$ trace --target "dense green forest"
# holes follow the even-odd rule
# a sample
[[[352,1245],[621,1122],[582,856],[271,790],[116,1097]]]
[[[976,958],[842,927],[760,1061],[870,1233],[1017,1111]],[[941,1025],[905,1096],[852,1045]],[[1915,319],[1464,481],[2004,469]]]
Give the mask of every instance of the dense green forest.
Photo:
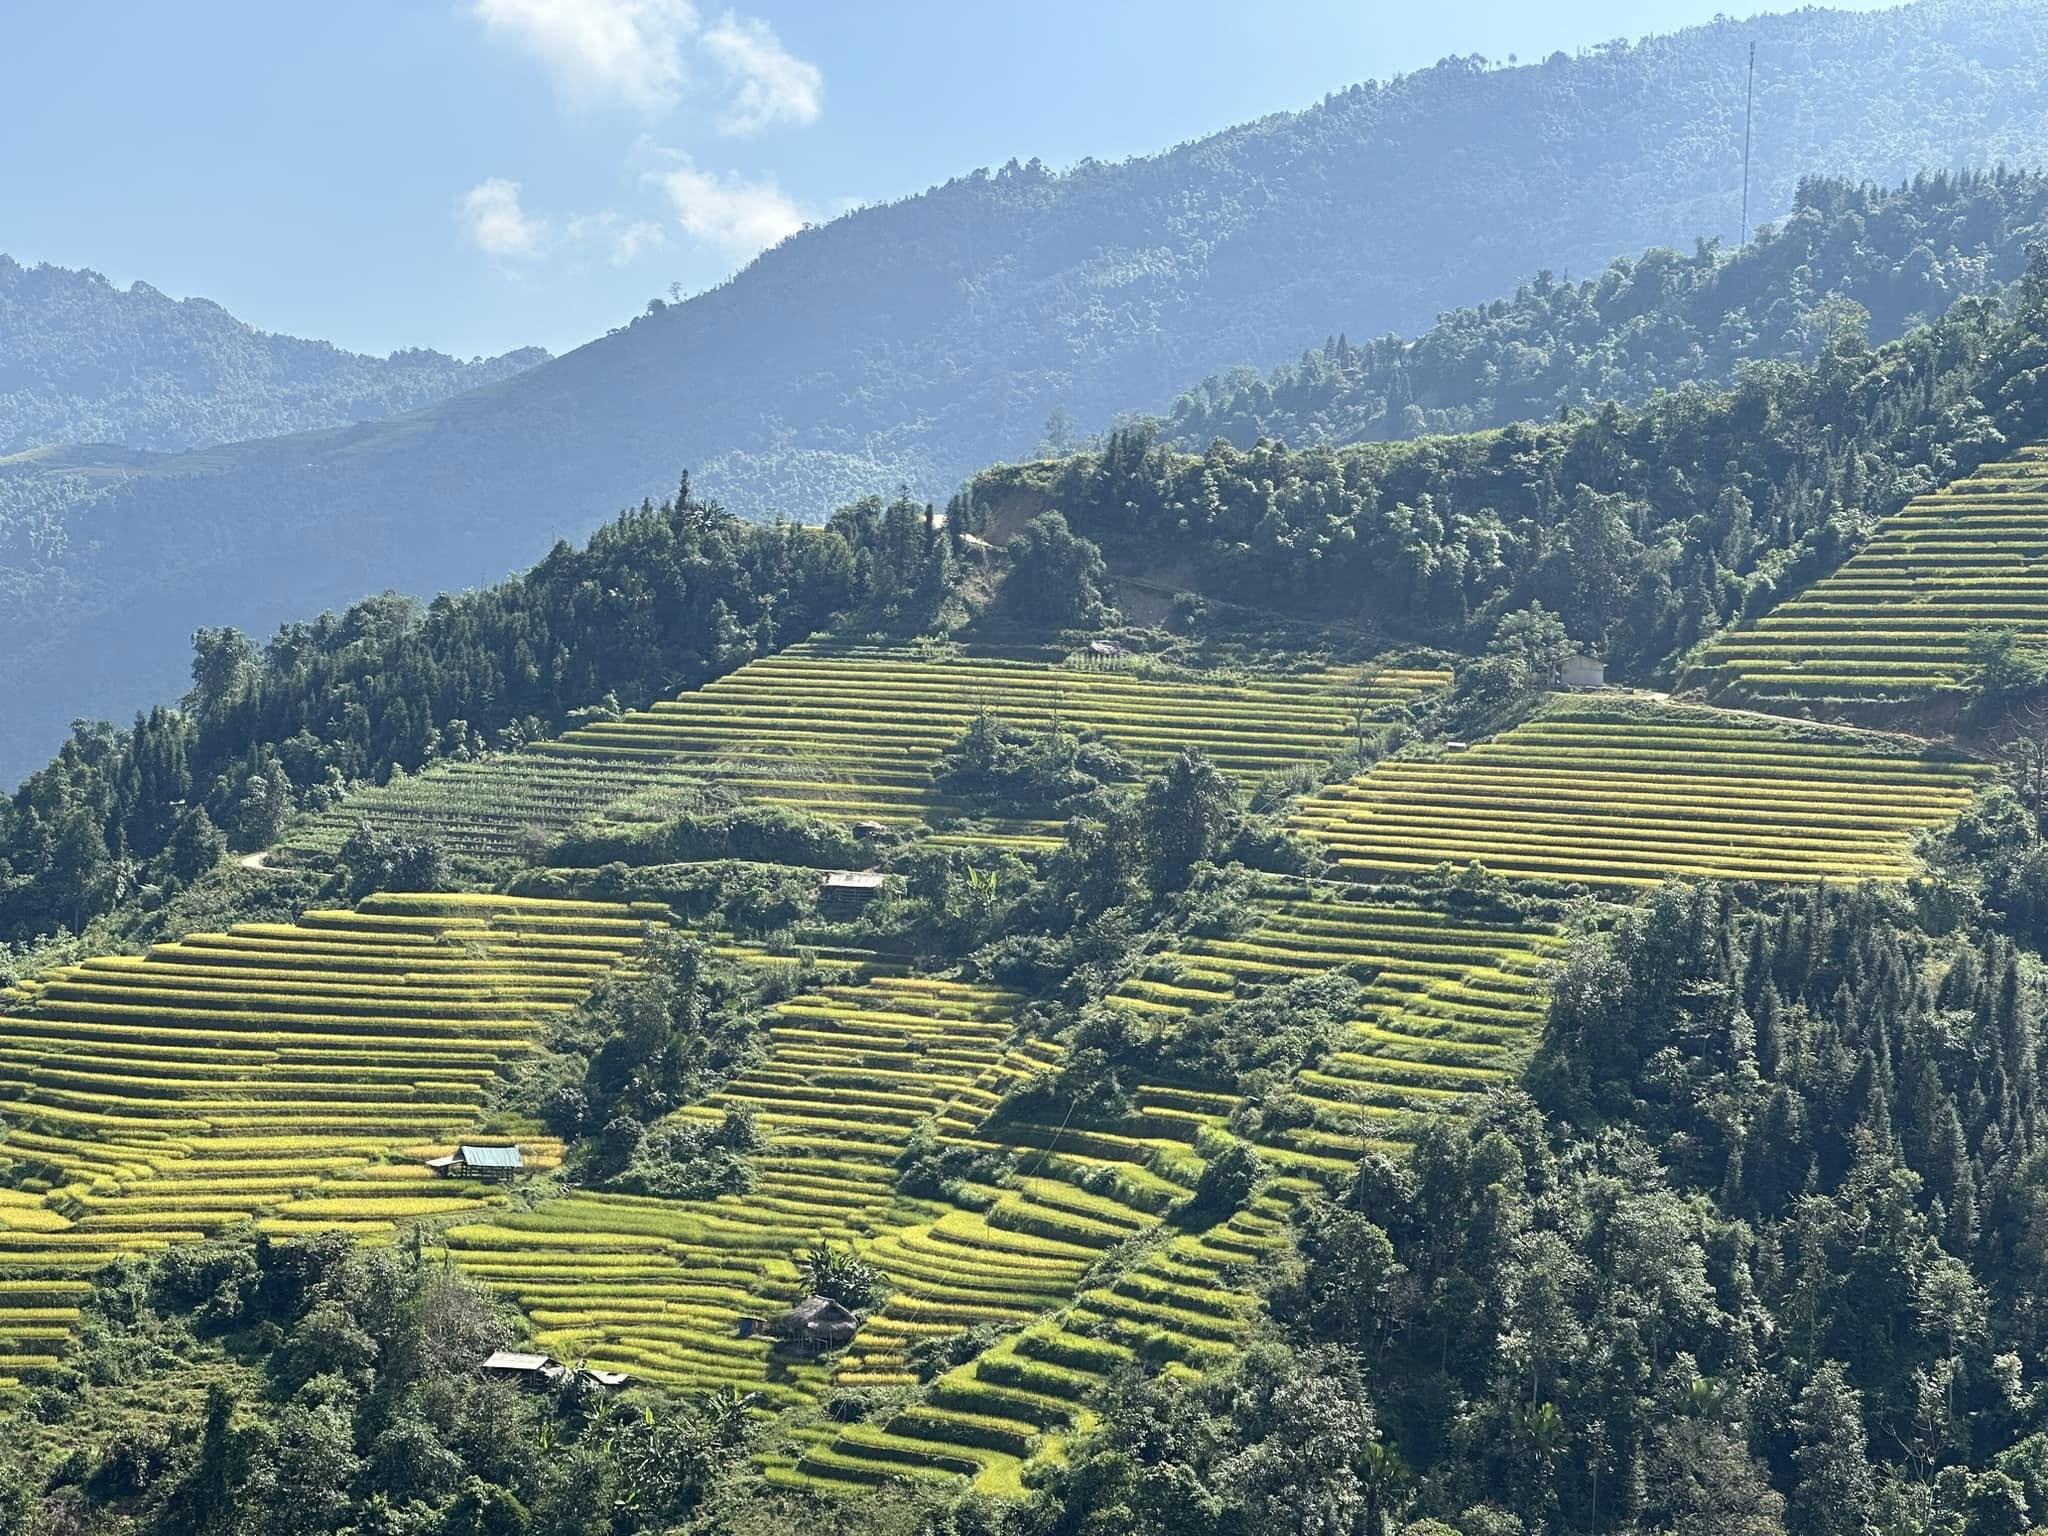
[[[2048,238],[2048,175],[1924,175],[1893,189],[1815,177],[1801,182],[1788,217],[1758,229],[1751,244],[1732,252],[1703,239],[1689,255],[1667,250],[1612,262],[1599,277],[1572,283],[1545,272],[1507,299],[1448,312],[1410,342],[1394,335],[1357,344],[1341,337],[1266,376],[1249,369],[1206,381],[1177,400],[1161,426],[1171,443],[1197,453],[1219,438],[1243,449],[1268,436],[1298,447],[1471,431],[1518,421],[1545,421],[1610,400],[1639,402],[1664,389],[1732,383],[1745,363],[1813,360],[1835,328],[1861,309],[1871,340],[1890,340],[1916,321],[1939,317],[1958,299],[2020,276],[2030,248]]]
[[[171,453],[366,421],[406,412],[509,377],[548,358],[538,347],[467,362],[422,348],[378,358],[345,352],[326,343],[259,332],[205,299],[174,300],[143,283],[119,290],[97,273],[41,265],[26,267],[0,254],[0,456],[62,444],[106,444]]]
[[[1736,121],[1747,42],[1759,43],[1754,206],[1781,215],[1810,174],[1894,182],[1929,167],[2035,164],[2048,146],[2048,115],[2037,88],[2048,41],[2038,6],[1930,1],[1872,15],[1808,10],[1507,66],[1463,57],[1125,164],[1008,164],[793,236],[722,287],[656,311],[568,356],[396,422],[141,463],[73,453],[0,469],[0,647],[26,660],[0,683],[0,778],[27,772],[78,714],[126,715],[173,692],[182,639],[200,625],[232,622],[253,633],[391,587],[429,592],[495,580],[511,564],[659,489],[682,462],[741,516],[817,520],[834,506],[898,486],[937,499],[984,464],[1030,453],[1055,407],[1090,432],[1125,412],[1162,410],[1193,381],[1241,365],[1269,369],[1326,336],[1416,335],[1448,307],[1491,301],[1538,272],[1598,273],[1619,255],[1739,236],[1740,174]]]

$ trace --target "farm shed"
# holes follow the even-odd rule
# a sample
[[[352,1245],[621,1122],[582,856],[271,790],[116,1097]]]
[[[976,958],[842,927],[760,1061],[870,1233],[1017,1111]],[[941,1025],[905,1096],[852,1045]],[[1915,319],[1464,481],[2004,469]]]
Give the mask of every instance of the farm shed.
[[[854,1313],[830,1298],[814,1294],[796,1305],[779,1323],[777,1333],[812,1350],[836,1347],[851,1341],[861,1322]]]
[[[1566,689],[1595,688],[1604,687],[1604,662],[1589,654],[1581,652],[1567,655],[1561,666],[1561,683]]]
[[[829,915],[851,915],[863,909],[881,890],[886,876],[878,872],[832,871],[824,874],[820,882],[818,901],[820,911]]]
[[[502,1350],[494,1353],[483,1362],[480,1369],[486,1376],[530,1386],[557,1385],[572,1379],[584,1384],[608,1388],[624,1385],[629,1379],[625,1373],[600,1370],[581,1365],[565,1366],[546,1355]]]
[[[452,1154],[427,1160],[425,1165],[444,1177],[466,1177],[497,1181],[508,1180],[523,1170],[523,1159],[518,1147],[493,1147],[462,1145]]]
[[[528,1382],[545,1379],[545,1373],[557,1365],[548,1355],[501,1350],[495,1352],[484,1361],[480,1368],[485,1375],[501,1379]]]
[[[1088,641],[1087,650],[1091,656],[1101,658],[1112,658],[1124,655],[1124,648],[1116,642],[1102,639]]]

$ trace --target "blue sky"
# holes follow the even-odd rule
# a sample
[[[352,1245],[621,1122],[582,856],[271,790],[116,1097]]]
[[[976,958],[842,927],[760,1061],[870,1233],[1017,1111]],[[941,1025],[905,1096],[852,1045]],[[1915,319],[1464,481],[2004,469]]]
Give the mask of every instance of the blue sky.
[[[143,0],[8,0],[6,89],[0,101],[0,251],[216,299],[253,324],[377,352],[419,344],[467,355],[537,342],[559,352],[620,323],[674,283],[691,292],[717,282],[789,228],[1014,157],[1055,164],[1145,152],[1452,54],[1531,57],[1709,20],[1728,0],[1440,0],[1422,6],[1365,0],[1043,0],[1007,5],[971,0],[693,0],[202,0],[188,7]]]

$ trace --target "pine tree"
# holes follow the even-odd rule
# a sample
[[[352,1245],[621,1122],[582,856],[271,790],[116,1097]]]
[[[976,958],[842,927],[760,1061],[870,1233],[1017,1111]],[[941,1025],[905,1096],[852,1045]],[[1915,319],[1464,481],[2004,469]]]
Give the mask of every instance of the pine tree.
[[[1875,1492],[1859,1393],[1849,1385],[1841,1365],[1831,1361],[1822,1365],[1802,1392],[1792,1417],[1797,1443],[1793,1458],[1799,1473],[1792,1493],[1789,1528],[1797,1536],[1866,1536],[1873,1523]]]

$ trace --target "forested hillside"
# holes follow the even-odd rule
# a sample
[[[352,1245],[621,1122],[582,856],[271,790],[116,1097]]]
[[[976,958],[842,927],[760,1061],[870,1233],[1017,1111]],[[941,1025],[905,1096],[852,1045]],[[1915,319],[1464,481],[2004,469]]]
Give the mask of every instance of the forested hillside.
[[[1813,359],[1836,328],[1866,328],[1871,340],[1891,340],[1916,319],[1940,317],[1956,299],[2019,276],[2033,247],[2048,240],[2048,175],[1999,173],[1921,176],[1892,189],[1816,177],[1801,182],[1788,217],[1758,229],[1751,245],[1730,251],[1703,239],[1687,254],[1665,249],[1613,261],[1601,275],[1573,283],[1544,271],[1508,298],[1450,311],[1415,339],[1333,340],[1268,375],[1246,368],[1208,379],[1176,400],[1163,430],[1176,445],[1199,452],[1220,438],[1245,449],[1267,435],[1297,447],[1470,431],[1517,421],[1543,421],[1612,399],[1631,403],[1688,384],[1727,385],[1747,362]]]
[[[122,713],[175,690],[183,637],[203,622],[235,621],[254,631],[392,585],[429,590],[486,580],[557,533],[577,534],[694,463],[704,487],[743,513],[817,517],[837,502],[902,483],[939,497],[981,464],[1030,452],[1054,407],[1091,430],[1120,412],[1163,409],[1188,382],[1239,364],[1270,367],[1330,334],[1416,333],[1443,309],[1508,292],[1536,271],[1598,272],[1618,254],[1733,235],[1739,199],[1738,107],[1747,41],[1759,41],[1756,208],[1778,213],[1812,173],[1891,182],[1931,166],[2032,163],[2048,148],[2048,109],[2039,92],[2048,23],[2037,5],[1930,3],[1867,17],[1810,11],[1505,68],[1460,59],[1125,165],[1006,166],[794,236],[728,283],[522,376],[391,423],[144,463],[65,454],[0,464],[0,582],[1,646],[25,658],[0,693],[9,726],[0,773],[22,772],[76,713]]]
[[[2009,179],[1931,181],[1896,194],[1808,181],[1798,216],[1739,260],[1649,258],[1591,292],[1554,284],[1445,327],[1480,339],[1462,377],[1495,410],[1488,360],[1548,348],[1544,419],[1410,441],[1178,446],[1152,421],[1042,462],[987,467],[947,501],[869,495],[812,524],[746,521],[683,480],[498,585],[421,601],[389,593],[252,638],[218,621],[197,628],[183,699],[120,726],[86,722],[0,809],[0,1531],[54,1536],[2028,1536],[2048,1520],[2048,618],[2048,246],[2021,253],[2042,189]],[[1581,403],[1585,379],[1630,367],[1646,401]],[[1614,686],[1564,686],[1588,646]]]
[[[1643,683],[1667,675],[1692,648],[1738,618],[1756,616],[1832,568],[1860,544],[1878,517],[2048,431],[2041,335],[2048,310],[2048,251],[2037,251],[2028,274],[1997,299],[1970,299],[1888,347],[1872,349],[1859,326],[1838,329],[1811,365],[1777,363],[1748,369],[1732,391],[1681,388],[1632,411],[1610,404],[1554,422],[1416,442],[1294,449],[1267,440],[1242,451],[1220,442],[1195,455],[1164,445],[1149,426],[1113,432],[1100,452],[984,472],[971,485],[971,501],[1008,521],[1055,507],[1127,574],[1158,576],[1222,599],[1460,647],[1482,643],[1505,613],[1539,602],[1575,640],[1605,656],[1612,675]]]
[[[40,265],[28,268],[0,254],[0,456],[52,445],[91,443],[168,453],[374,420],[408,411],[510,376],[547,359],[539,347],[468,362],[417,348],[380,358],[346,352],[329,344],[257,331],[206,299],[174,300],[142,282],[120,290],[97,273]]]

